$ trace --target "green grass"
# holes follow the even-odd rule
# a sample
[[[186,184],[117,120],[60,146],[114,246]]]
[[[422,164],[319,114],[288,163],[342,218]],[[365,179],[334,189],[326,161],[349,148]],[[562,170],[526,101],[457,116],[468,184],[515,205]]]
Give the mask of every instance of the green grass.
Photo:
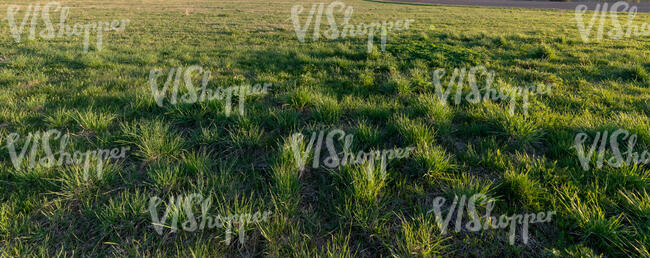
[[[0,194],[0,256],[335,256],[339,257],[522,256],[649,256],[650,177],[646,166],[582,170],[573,145],[575,134],[623,128],[639,135],[638,151],[650,146],[648,111],[650,94],[650,41],[649,37],[582,43],[572,11],[393,4],[354,0],[344,2],[355,9],[351,23],[412,19],[411,30],[389,33],[386,51],[367,52],[366,37],[312,41],[308,32],[305,43],[299,43],[289,18],[294,2],[274,0],[216,1],[125,1],[61,1],[72,9],[67,23],[130,19],[124,32],[105,32],[102,51],[96,51],[91,38],[90,53],[83,53],[82,37],[14,41],[1,10],[0,65]],[[550,223],[531,224],[528,245],[519,240],[510,246],[506,229],[441,234],[430,211],[434,197],[481,193],[497,200],[494,215],[557,211]],[[102,175],[83,179],[81,166],[43,167],[15,171],[5,144],[9,133],[21,134],[58,129],[71,135],[68,151],[130,146],[126,158],[106,163]],[[195,193],[212,197],[214,203],[210,215],[272,211],[268,221],[244,226],[245,244],[235,240],[226,245],[224,229],[157,234],[147,207],[151,197],[168,198]],[[272,82],[268,95],[247,97],[244,116],[234,109],[229,117],[221,101],[157,106],[148,83],[151,69],[162,69],[164,78],[171,67],[198,65],[212,72],[211,88]],[[507,101],[441,105],[430,82],[435,69],[469,68],[480,64],[496,72],[495,88],[555,83],[551,94],[532,96],[527,116],[518,107],[511,115]],[[415,147],[409,157],[389,162],[385,178],[375,167],[354,166],[311,168],[312,156],[308,157],[303,171],[294,159],[294,152],[305,151],[311,132],[338,129],[354,136],[353,151]],[[304,144],[292,149],[291,135],[300,132],[306,136]],[[650,14],[638,14],[635,21],[650,23]],[[14,1],[0,0],[2,11]],[[302,3],[308,13],[313,1]]]

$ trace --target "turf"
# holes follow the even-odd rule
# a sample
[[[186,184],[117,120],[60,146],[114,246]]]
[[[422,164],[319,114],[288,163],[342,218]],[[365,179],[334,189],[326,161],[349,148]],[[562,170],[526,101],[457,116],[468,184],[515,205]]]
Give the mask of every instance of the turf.
[[[364,37],[299,42],[290,19],[292,5],[303,4],[308,11],[312,3],[274,0],[217,1],[86,1],[60,1],[71,9],[68,23],[130,19],[125,31],[105,33],[101,52],[92,44],[85,54],[81,37],[13,41],[6,19],[0,27],[0,141],[0,252],[4,256],[400,256],[647,256],[650,243],[650,177],[645,166],[582,170],[574,145],[574,135],[622,128],[639,135],[637,150],[649,148],[650,37],[641,37],[585,43],[581,40],[572,11],[398,4],[351,0],[344,3],[355,8],[351,23],[414,19],[410,29],[389,34],[385,51],[368,51]],[[350,166],[298,170],[290,143],[293,134],[338,129],[355,136],[354,151],[414,147],[412,156],[389,162],[387,177],[366,178],[364,168]],[[527,245],[519,239],[510,246],[506,229],[441,233],[430,210],[435,197],[478,193],[497,199],[494,214],[519,214],[552,211],[557,213],[549,223],[531,224]],[[102,177],[84,178],[78,166],[60,166],[15,170],[5,144],[11,132],[26,135],[55,129],[70,134],[69,150],[81,151],[129,146],[126,158],[105,164]],[[554,83],[551,93],[532,97],[527,115],[517,109],[511,116],[507,101],[440,105],[431,85],[433,70],[479,66],[494,70],[498,86]],[[248,97],[243,115],[234,109],[229,116],[220,101],[158,106],[148,83],[150,71],[198,65],[212,73],[211,87],[272,83],[266,95]],[[234,229],[246,235],[244,241],[228,241],[224,228],[157,233],[148,208],[152,197],[163,199],[196,193],[213,198],[212,215],[272,211],[267,220]],[[650,14],[638,14],[635,21],[650,23]],[[1,11],[15,2],[0,0]]]

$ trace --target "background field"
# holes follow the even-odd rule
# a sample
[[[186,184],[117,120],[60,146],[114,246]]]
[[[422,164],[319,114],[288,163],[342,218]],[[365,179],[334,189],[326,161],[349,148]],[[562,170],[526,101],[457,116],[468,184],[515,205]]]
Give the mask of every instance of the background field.
[[[287,256],[340,255],[369,256],[533,256],[566,255],[647,256],[650,243],[650,180],[646,166],[581,170],[573,144],[575,134],[623,128],[639,135],[638,151],[649,149],[650,37],[584,44],[580,39],[572,11],[411,5],[358,1],[344,1],[355,9],[351,23],[414,18],[411,30],[389,34],[386,52],[366,52],[365,37],[299,42],[289,18],[294,1],[60,1],[72,9],[67,23],[131,19],[124,33],[105,32],[104,49],[83,54],[81,37],[14,42],[5,19],[0,28],[0,139],[4,148],[6,135],[59,129],[72,134],[71,151],[131,145],[127,159],[106,168],[101,179],[81,180],[79,167],[57,167],[15,171],[6,148],[0,149],[0,248],[2,255],[66,255],[103,256],[132,255],[229,256],[252,255]],[[355,168],[309,169],[299,173],[286,144],[290,134],[339,128],[355,135],[355,150],[416,146],[414,156],[390,163],[387,181],[371,185]],[[156,234],[147,208],[150,196],[163,198],[196,192],[217,199],[222,214],[272,210],[271,221],[247,226],[245,243],[224,244],[224,230]],[[157,107],[147,82],[150,69],[197,65],[213,71],[212,88],[248,83],[274,83],[268,96],[248,99],[245,116],[225,116],[223,106],[217,102]],[[531,225],[529,244],[508,245],[507,230],[440,233],[430,212],[433,197],[484,193],[499,200],[495,214],[557,211],[551,222]],[[531,97],[529,115],[508,116],[507,102],[441,106],[430,83],[433,69],[450,69],[483,65],[496,71],[498,87],[554,82],[551,95]],[[15,2],[0,0],[0,15],[4,20],[7,6]],[[650,23],[650,15],[638,14],[637,23]],[[300,1],[308,11],[312,2]]]

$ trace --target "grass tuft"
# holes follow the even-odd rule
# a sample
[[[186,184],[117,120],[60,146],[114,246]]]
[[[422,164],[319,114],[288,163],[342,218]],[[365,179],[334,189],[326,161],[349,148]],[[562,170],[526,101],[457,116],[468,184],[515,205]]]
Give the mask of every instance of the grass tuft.
[[[137,124],[127,123],[122,124],[122,131],[129,138],[125,142],[135,145],[138,149],[135,155],[146,161],[151,161],[159,159],[176,159],[182,150],[184,142],[181,137],[180,137],[173,132],[168,125],[166,125],[161,121],[146,121]]]

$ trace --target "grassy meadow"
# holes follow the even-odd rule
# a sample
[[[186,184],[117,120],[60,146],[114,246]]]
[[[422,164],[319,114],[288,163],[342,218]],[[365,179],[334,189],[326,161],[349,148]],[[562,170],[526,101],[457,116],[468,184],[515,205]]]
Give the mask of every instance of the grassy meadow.
[[[347,0],[344,5],[355,8],[350,23],[414,19],[409,30],[389,32],[385,51],[380,51],[378,36],[372,52],[367,52],[367,36],[312,40],[309,28],[305,42],[298,41],[291,19],[292,5],[303,4],[302,25],[314,1],[257,0],[210,1],[150,0],[63,0],[59,3],[70,8],[67,24],[130,19],[124,31],[104,32],[102,51],[97,51],[92,33],[88,53],[83,52],[83,36],[27,39],[29,24],[19,43],[14,40],[6,18],[9,5],[22,6],[15,19],[21,21],[29,2],[0,0],[0,194],[0,256],[159,256],[234,257],[245,256],[296,257],[420,257],[443,256],[447,257],[650,256],[650,176],[646,165],[582,169],[573,143],[577,133],[587,133],[590,144],[597,132],[624,129],[639,136],[635,151],[650,149],[650,36],[585,43],[581,40],[572,10],[539,10],[384,3],[377,1]],[[364,168],[357,166],[299,168],[290,145],[292,134],[336,130],[354,135],[353,151],[414,147],[412,155],[388,162],[386,177],[366,177]],[[170,68],[196,65],[212,72],[209,88],[271,82],[267,95],[246,97],[244,116],[238,112],[226,116],[226,106],[219,101],[157,106],[149,82],[151,69],[162,69],[165,79]],[[509,244],[507,229],[441,232],[431,211],[434,198],[482,194],[497,200],[492,214],[519,214],[556,211],[550,222],[530,224],[527,244],[522,243],[520,227],[516,231],[516,242]],[[10,134],[26,135],[55,129],[68,134],[70,152],[129,146],[125,158],[105,163],[102,175],[85,178],[79,164],[15,169],[7,143]],[[527,115],[517,108],[511,116],[507,100],[442,105],[431,82],[434,69],[452,70],[482,65],[495,72],[495,87],[507,89],[517,85],[554,84],[550,94],[531,96]],[[167,202],[172,196],[199,194],[214,199],[210,215],[273,211],[266,221],[233,227],[236,235],[231,242],[223,228],[158,233],[153,226],[149,206],[154,195]],[[634,21],[650,23],[650,14],[639,13]],[[325,16],[321,30],[327,29]],[[244,234],[243,244],[236,236]],[[51,19],[56,24],[58,12]]]

